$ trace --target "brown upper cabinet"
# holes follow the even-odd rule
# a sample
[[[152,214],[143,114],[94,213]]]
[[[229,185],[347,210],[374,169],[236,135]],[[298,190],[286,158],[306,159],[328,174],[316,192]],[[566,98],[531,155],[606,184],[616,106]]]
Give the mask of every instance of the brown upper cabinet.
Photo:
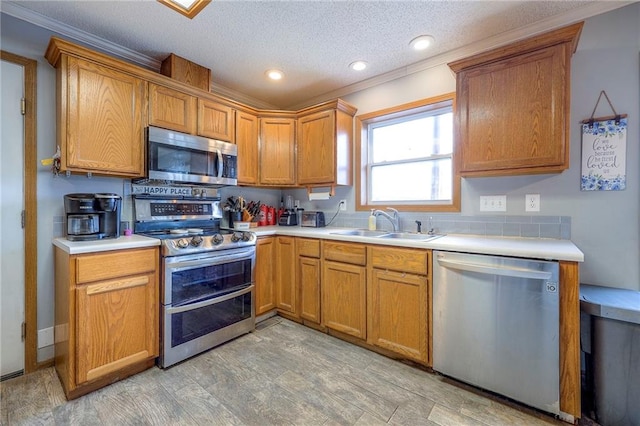
[[[268,117],[264,118],[260,118],[259,157],[260,158],[259,167],[260,184],[280,186],[295,185],[295,119],[283,117]]]
[[[298,112],[297,147],[297,184],[302,185],[352,185],[353,118],[357,108],[339,99],[334,101],[304,110]]]
[[[229,142],[235,142],[235,116],[233,108],[218,102],[201,98],[170,88],[149,83],[149,124],[177,131]]]
[[[448,64],[456,74],[457,84],[456,135],[459,145],[460,173],[465,176],[494,176],[561,172],[569,167],[570,66],[572,54],[576,49],[583,23],[578,23]]]
[[[198,101],[196,97],[176,90],[150,83],[149,86],[149,124],[155,126],[192,134],[196,134],[197,110]]]
[[[258,145],[259,125],[258,118],[256,115],[240,111],[236,111],[235,124],[236,143],[238,150],[238,162],[237,166],[238,176],[238,183],[242,185],[257,185],[259,182],[259,149]]]
[[[61,151],[60,170],[72,172],[125,177],[140,177],[144,175],[144,150],[145,144],[144,129],[146,125],[147,105],[147,83],[141,79],[121,71],[57,51],[52,51],[51,46],[46,55],[49,62],[57,68],[57,94],[58,124],[57,143]]]
[[[233,108],[224,104],[210,100],[202,99],[198,99],[198,135],[210,138],[235,143],[235,117]]]

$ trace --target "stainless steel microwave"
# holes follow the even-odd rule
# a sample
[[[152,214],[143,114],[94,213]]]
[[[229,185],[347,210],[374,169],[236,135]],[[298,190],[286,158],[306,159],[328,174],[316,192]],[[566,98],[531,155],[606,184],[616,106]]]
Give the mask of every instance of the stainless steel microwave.
[[[237,146],[231,143],[182,133],[157,127],[149,126],[147,135],[148,147],[148,178],[153,179],[217,185],[237,185]]]

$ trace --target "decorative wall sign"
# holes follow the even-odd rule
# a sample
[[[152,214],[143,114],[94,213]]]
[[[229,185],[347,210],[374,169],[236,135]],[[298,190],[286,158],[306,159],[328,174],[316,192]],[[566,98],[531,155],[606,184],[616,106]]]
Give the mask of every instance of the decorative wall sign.
[[[599,96],[590,119],[582,120],[582,157],[581,190],[586,191],[608,190],[615,191],[624,190],[626,186],[626,155],[627,121],[626,114],[620,115],[615,110],[604,89]],[[613,116],[593,118],[600,99],[604,95],[614,113]]]
[[[617,123],[615,119],[582,124],[582,166],[581,189],[585,191],[604,190],[624,190],[626,186],[626,156],[627,118],[621,118]]]

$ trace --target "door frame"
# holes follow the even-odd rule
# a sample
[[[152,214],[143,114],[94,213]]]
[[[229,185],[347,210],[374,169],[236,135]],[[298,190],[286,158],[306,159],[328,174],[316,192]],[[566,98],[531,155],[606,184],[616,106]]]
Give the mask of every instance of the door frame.
[[[46,361],[39,365],[37,361],[37,224],[37,125],[36,115],[37,100],[36,96],[37,82],[37,61],[0,50],[0,59],[9,62],[22,66],[24,71],[25,99],[24,130],[24,220],[24,244],[25,268],[24,272],[25,296],[25,320],[26,325],[24,371],[27,374],[37,369],[51,364],[51,361]]]

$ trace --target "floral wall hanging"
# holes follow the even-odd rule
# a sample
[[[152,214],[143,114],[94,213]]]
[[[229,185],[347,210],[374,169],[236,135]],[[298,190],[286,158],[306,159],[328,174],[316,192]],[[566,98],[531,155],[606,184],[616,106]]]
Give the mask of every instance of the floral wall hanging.
[[[626,155],[627,121],[626,115],[618,115],[614,110],[614,116],[598,118],[593,118],[593,113],[590,119],[582,121],[582,157],[581,190],[586,191],[617,191],[626,189]],[[604,94],[613,110],[612,105],[604,91],[602,91],[599,98]]]

